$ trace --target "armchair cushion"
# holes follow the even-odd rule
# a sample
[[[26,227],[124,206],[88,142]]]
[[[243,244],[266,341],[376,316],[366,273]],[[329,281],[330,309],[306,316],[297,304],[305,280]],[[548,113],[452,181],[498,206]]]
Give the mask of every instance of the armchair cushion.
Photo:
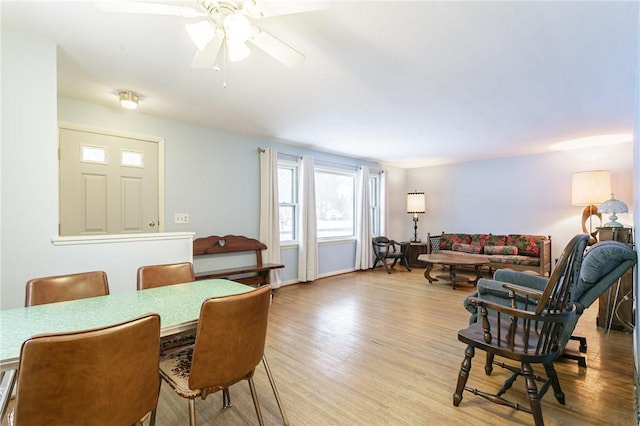
[[[509,304],[509,291],[503,287],[505,283],[509,283],[542,291],[546,286],[548,282],[548,278],[522,272],[505,269],[500,269],[494,275],[494,279],[487,279],[481,278],[477,284],[477,291],[469,295],[463,302],[464,307],[472,314],[469,320],[470,323],[475,323],[478,317],[477,307],[469,302],[471,297],[480,297],[481,299],[497,303],[505,304]],[[518,308],[523,308],[528,300],[523,296],[516,293],[516,301]],[[532,303],[529,303],[530,308]]]

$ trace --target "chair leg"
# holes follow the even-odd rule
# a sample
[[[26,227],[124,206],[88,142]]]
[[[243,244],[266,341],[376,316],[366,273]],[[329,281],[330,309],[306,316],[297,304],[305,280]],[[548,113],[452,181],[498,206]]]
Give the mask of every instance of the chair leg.
[[[190,398],[188,399],[189,409],[189,425],[192,426],[196,426],[196,415],[195,404],[195,400],[194,398]]]
[[[225,409],[232,407],[232,403],[230,397],[230,393],[229,388],[224,388],[222,392],[223,404],[222,408]]]
[[[402,263],[410,273],[411,269],[408,263],[408,260],[406,256],[404,256],[401,261],[401,265]]]
[[[561,388],[555,368],[552,362],[543,364],[548,378],[551,382],[554,391],[554,395],[557,400],[561,405],[565,405],[565,395]]]
[[[254,382],[252,377],[251,376],[248,380],[251,393],[254,405],[258,419],[260,425],[263,426],[264,422],[261,411]]]
[[[494,354],[486,352],[486,356],[485,367],[484,367],[486,376],[487,375],[491,375],[493,368]]]
[[[276,387],[275,381],[272,374],[267,361],[266,355],[263,355],[263,363],[276,400],[282,418],[285,426],[290,425],[284,411],[284,408],[280,399],[279,394]]]
[[[453,405],[458,407],[463,398],[463,393],[466,383],[468,379],[472,364],[471,362],[473,357],[475,353],[475,348],[469,344],[465,351],[465,356],[461,364],[459,375],[457,382],[456,389],[453,395]]]
[[[380,260],[377,256],[374,261],[374,263],[371,269],[374,270]]]
[[[391,274],[391,271],[387,262],[385,261],[387,260],[383,260],[382,263],[385,269],[388,274]]]
[[[534,418],[535,426],[543,426],[544,424],[542,413],[540,398],[538,391],[534,374],[531,365],[527,362],[522,361],[522,373],[525,379],[528,400],[529,400],[531,412]]]

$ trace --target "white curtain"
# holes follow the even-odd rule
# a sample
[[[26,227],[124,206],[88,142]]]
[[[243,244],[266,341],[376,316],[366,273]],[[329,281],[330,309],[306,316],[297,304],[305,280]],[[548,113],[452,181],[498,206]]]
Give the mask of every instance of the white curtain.
[[[363,166],[358,170],[356,188],[356,216],[355,220],[356,226],[356,249],[355,270],[364,270],[369,269],[372,265],[371,231],[369,185],[369,167]]]
[[[299,234],[298,273],[298,281],[304,282],[316,280],[318,275],[317,256],[317,232],[315,190],[314,161],[313,157],[309,156],[303,156],[300,171],[299,189],[300,195],[300,219]]]
[[[383,170],[380,174],[380,210],[381,214],[380,223],[380,235],[385,236],[388,228],[389,230],[388,221],[389,216],[388,211],[389,210],[388,203],[388,192],[387,173]]]
[[[268,247],[263,254],[263,261],[266,263],[281,263],[280,250],[279,213],[278,186],[278,173],[277,150],[273,148],[265,148],[260,150],[260,219],[259,240]],[[270,281],[273,288],[278,288],[281,284],[280,270],[271,270]]]

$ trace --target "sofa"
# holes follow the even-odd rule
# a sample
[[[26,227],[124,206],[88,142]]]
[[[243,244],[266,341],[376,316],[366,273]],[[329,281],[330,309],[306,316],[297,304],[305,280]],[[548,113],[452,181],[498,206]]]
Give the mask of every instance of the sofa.
[[[457,255],[461,254],[481,256],[488,258],[490,272],[497,269],[507,268],[518,271],[530,271],[542,276],[550,276],[551,268],[551,236],[520,234],[497,235],[491,234],[479,234],[447,233],[443,232],[439,235],[428,234],[427,245],[428,243],[427,253],[433,253],[437,252]]]

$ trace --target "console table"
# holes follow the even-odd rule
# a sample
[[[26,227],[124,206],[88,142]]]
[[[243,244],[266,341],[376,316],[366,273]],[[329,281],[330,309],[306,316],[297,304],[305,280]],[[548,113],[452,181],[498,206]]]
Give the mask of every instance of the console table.
[[[414,268],[421,268],[426,267],[426,263],[425,263],[417,259],[419,255],[428,253],[428,243],[424,242],[410,242],[408,247],[407,254],[407,259],[410,267]]]

